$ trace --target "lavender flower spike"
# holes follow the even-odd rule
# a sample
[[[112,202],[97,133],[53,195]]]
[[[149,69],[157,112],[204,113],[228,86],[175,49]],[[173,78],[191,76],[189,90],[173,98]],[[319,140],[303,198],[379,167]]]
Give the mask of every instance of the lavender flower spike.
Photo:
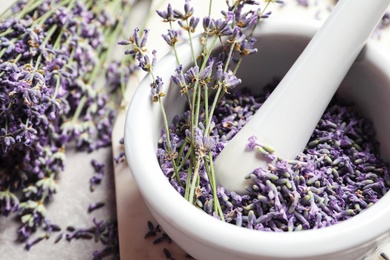
[[[151,85],[152,88],[151,89],[152,98],[153,102],[157,102],[161,99],[159,98],[166,96],[164,95],[166,94],[161,91],[162,90],[163,82],[161,77],[157,76],[156,80]]]
[[[162,34],[162,36],[166,43],[170,46],[174,46],[178,40],[178,32],[174,30],[168,30],[168,33],[166,34]]]
[[[183,20],[186,20],[192,16],[194,12],[194,8],[188,3],[191,1],[187,0],[184,6],[184,14],[181,12],[177,10],[175,10],[173,11],[174,15],[175,18]]]
[[[142,58],[145,54],[147,50],[146,47],[147,39],[149,31],[148,29],[144,29],[144,34],[142,38],[140,38],[139,33],[139,28],[135,28],[134,31],[133,35],[130,37],[129,41],[132,45],[132,49],[125,51],[125,54],[130,55],[137,58],[138,59]],[[122,41],[119,43],[126,44],[126,41]]]
[[[166,11],[160,11],[158,10],[156,11],[158,15],[162,18],[163,18],[163,22],[174,22],[176,20],[173,14],[173,10],[171,4],[168,4],[167,9]]]

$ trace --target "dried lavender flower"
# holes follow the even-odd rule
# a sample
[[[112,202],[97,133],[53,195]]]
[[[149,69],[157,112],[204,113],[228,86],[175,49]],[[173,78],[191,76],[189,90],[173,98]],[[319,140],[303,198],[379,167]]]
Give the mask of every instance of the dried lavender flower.
[[[30,236],[42,227],[47,236],[59,228],[47,222],[46,215],[46,205],[58,190],[58,177],[65,167],[65,151],[70,146],[74,146],[79,151],[91,151],[111,144],[111,131],[116,112],[110,101],[116,99],[118,84],[122,87],[132,70],[122,68],[129,63],[116,61],[115,65],[121,73],[119,77],[107,70],[106,64],[111,64],[113,57],[107,47],[116,42],[127,15],[131,9],[127,1],[110,1],[109,7],[116,6],[115,19],[109,11],[93,7],[86,1],[43,0],[31,5],[32,1],[18,0],[0,18],[0,165],[0,216],[16,213],[21,222],[18,232],[18,241],[27,241],[26,249],[42,240],[41,236],[31,241]],[[104,86],[104,80],[115,84],[114,90]],[[106,75],[101,87],[97,79],[99,74]],[[112,76],[118,81],[113,81]]]
[[[269,170],[257,169],[247,177],[255,184],[248,189],[250,195],[240,196],[233,192],[229,192],[222,187],[218,187],[218,197],[226,221],[243,227],[266,231],[296,231],[304,229],[323,228],[348,219],[368,208],[379,199],[387,193],[390,187],[385,181],[388,175],[389,164],[381,160],[378,151],[378,145],[375,141],[375,132],[371,123],[356,113],[352,107],[346,105],[336,96],[331,103],[318,124],[304,152],[297,157],[295,161],[289,162],[274,158],[275,162]],[[248,121],[253,114],[253,107],[259,107],[268,95],[270,90],[266,88],[265,94],[255,98],[246,90],[225,95],[216,111],[215,124],[219,137],[214,140],[223,140],[222,136],[228,134],[234,127],[238,131],[243,125],[234,124],[242,118]],[[215,208],[207,210],[207,206],[211,204],[212,195],[205,188],[203,193],[197,198],[204,206],[205,212],[211,215],[215,214]],[[258,143],[255,137],[251,137],[248,141],[248,147],[252,149],[261,148],[263,154],[272,154],[273,149]],[[181,126],[185,121],[183,116],[180,122],[171,127],[179,139],[189,138],[182,132]],[[200,188],[205,187],[209,185],[207,179],[200,179]],[[212,151],[214,157],[218,156],[217,143]],[[247,111],[238,116],[236,107]],[[226,124],[226,119],[234,115],[229,124]],[[163,167],[168,162],[160,161]],[[356,147],[356,137],[360,138]],[[172,172],[167,175],[169,179]],[[345,122],[350,122],[348,126]]]

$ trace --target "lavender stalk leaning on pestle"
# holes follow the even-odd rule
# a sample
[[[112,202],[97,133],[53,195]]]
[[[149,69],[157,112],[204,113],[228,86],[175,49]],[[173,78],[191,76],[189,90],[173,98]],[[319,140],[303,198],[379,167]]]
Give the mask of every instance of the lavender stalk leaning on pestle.
[[[337,89],[377,24],[384,14],[390,4],[390,0],[340,0],[321,28],[315,35],[303,52],[270,96],[253,117],[237,134],[227,145],[218,156],[214,164],[217,183],[229,190],[239,193],[246,193],[246,188],[251,182],[244,177],[255,169],[260,167],[268,169],[268,160],[259,154],[246,149],[249,137],[256,136],[259,143],[272,147],[275,156],[288,160],[295,159],[296,155],[302,152],[319,120]]]

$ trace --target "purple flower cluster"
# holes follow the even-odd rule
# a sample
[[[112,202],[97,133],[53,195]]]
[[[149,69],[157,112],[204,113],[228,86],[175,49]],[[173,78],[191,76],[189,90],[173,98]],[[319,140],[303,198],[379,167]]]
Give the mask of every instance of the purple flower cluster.
[[[251,34],[247,35],[241,30],[244,28],[254,28],[261,18],[267,18],[269,13],[264,14],[259,8],[247,11],[245,6],[256,6],[260,4],[255,1],[239,1],[231,5],[227,2],[227,11],[222,11],[223,18],[215,19],[207,16],[202,19],[203,29],[203,40],[208,37],[213,36],[215,40],[219,39],[226,38],[224,49],[220,54],[218,58],[209,56],[213,46],[205,46],[205,48],[212,48],[198,56],[203,58],[202,66],[197,65],[197,57],[192,53],[196,65],[185,72],[181,68],[179,57],[177,57],[178,66],[176,70],[178,76],[172,76],[172,80],[181,88],[181,94],[185,93],[189,99],[189,91],[198,91],[198,86],[216,88],[221,88],[225,94],[230,89],[241,83],[241,80],[236,77],[234,72],[243,56],[249,55],[258,52],[254,47],[255,39]],[[136,27],[133,33],[127,40],[118,41],[119,45],[129,45],[131,48],[124,53],[136,59],[140,68],[152,75],[153,81],[151,84],[151,89],[153,102],[157,102],[166,94],[161,92],[161,87],[163,83],[158,75],[153,75],[153,70],[156,60],[156,51],[152,51],[152,59],[148,52],[146,44],[150,29],[145,29],[142,33]],[[166,10],[157,10],[157,14],[164,20],[162,21],[170,24],[167,34],[162,34],[162,38],[167,44],[175,49],[175,45],[179,40],[179,36],[184,32],[188,33],[189,38],[193,37],[192,33],[194,33],[201,19],[194,16],[194,9],[191,5],[189,0],[185,0],[183,10],[175,9],[168,3]],[[217,70],[215,82],[212,82],[211,77],[212,70]],[[174,30],[173,25],[175,21],[182,30]]]
[[[111,42],[105,36],[111,35],[120,22],[118,18],[114,18],[102,8],[93,9],[83,1],[42,0],[35,4],[21,0],[15,3],[9,12],[0,17],[0,215],[5,216],[15,212],[19,213],[22,224],[18,232],[19,240],[24,241],[45,221],[45,205],[57,190],[56,176],[64,169],[66,148],[70,147],[80,151],[91,151],[111,144],[111,131],[116,112],[114,106],[109,105],[110,99],[108,95],[122,87],[134,68],[129,66],[127,61],[113,63],[108,57],[108,44],[115,43],[117,39]],[[99,74],[106,75],[105,79],[112,89],[98,84]]]
[[[389,165],[381,160],[378,150],[378,144],[375,140],[375,132],[371,123],[357,114],[353,107],[345,104],[336,97],[329,106],[318,124],[304,152],[292,161],[285,161],[274,157],[272,149],[257,142],[255,137],[248,139],[248,148],[255,150],[268,158],[271,163],[267,170],[258,168],[246,177],[252,181],[247,195],[240,195],[229,191],[222,187],[217,188],[218,199],[221,204],[225,221],[248,228],[266,231],[293,231],[326,227],[347,219],[358,214],[378,201],[390,189],[390,180]],[[211,136],[213,143],[211,147],[214,159],[227,143],[251,117],[269,95],[270,91],[260,97],[254,97],[247,91],[226,94],[216,109]],[[202,164],[199,171],[200,181],[196,194],[196,205],[210,215],[216,216],[210,182],[205,168]],[[181,116],[176,116],[170,128],[178,150],[186,150],[190,147],[185,143],[188,111]],[[172,175],[173,171],[171,162],[166,160],[165,135],[163,135],[158,150],[158,156],[161,167],[174,188],[184,196],[184,189]],[[181,181],[185,184],[187,177],[187,169],[190,165],[189,159],[184,159],[184,165],[180,173]]]

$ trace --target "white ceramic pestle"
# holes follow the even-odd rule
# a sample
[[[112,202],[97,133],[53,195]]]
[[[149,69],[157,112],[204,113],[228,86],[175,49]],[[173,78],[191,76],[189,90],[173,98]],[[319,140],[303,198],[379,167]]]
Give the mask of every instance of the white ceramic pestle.
[[[256,136],[257,142],[274,148],[276,156],[288,160],[293,159],[303,150],[323,113],[337,89],[377,24],[384,14],[389,5],[390,0],[340,0],[322,26],[270,96],[252,118],[225,147],[217,158],[214,165],[217,183],[229,190],[239,193],[246,193],[246,187],[251,183],[244,177],[257,168],[268,169],[268,164],[264,157],[257,152],[246,149],[249,137]]]

